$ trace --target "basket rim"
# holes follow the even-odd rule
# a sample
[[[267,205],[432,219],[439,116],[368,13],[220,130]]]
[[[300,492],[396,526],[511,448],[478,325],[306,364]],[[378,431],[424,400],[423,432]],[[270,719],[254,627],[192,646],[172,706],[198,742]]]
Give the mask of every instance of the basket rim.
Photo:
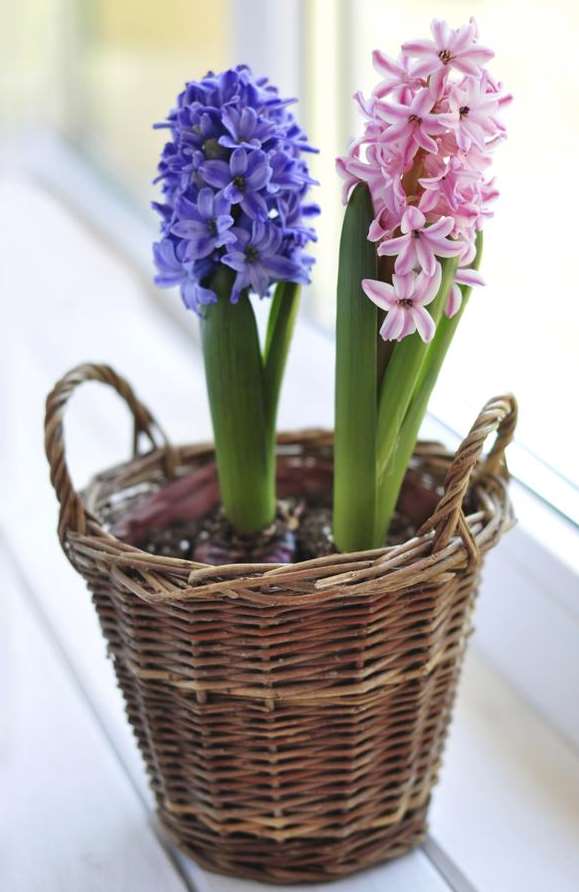
[[[52,481],[60,506],[58,530],[63,549],[72,562],[88,561],[109,567],[111,578],[149,602],[209,596],[219,590],[224,596],[237,597],[236,588],[253,600],[263,598],[271,606],[273,594],[254,591],[260,587],[274,589],[276,603],[281,603],[278,593],[285,582],[294,585],[290,604],[316,594],[317,598],[370,591],[378,584],[383,592],[389,588],[428,582],[438,575],[464,567],[475,570],[483,555],[513,523],[513,512],[506,489],[509,478],[504,451],[514,435],[517,417],[517,403],[512,395],[496,397],[486,403],[454,456],[443,450],[448,466],[442,494],[435,509],[414,537],[404,544],[348,554],[338,554],[290,564],[231,564],[216,567],[183,559],[152,555],[118,539],[103,529],[75,488],[67,466],[64,436],[64,411],[71,396],[81,384],[93,380],[109,386],[125,400],[134,420],[133,459],[95,476],[93,484],[135,466],[144,471],[155,468],[170,479],[176,475],[180,461],[212,457],[213,445],[206,443],[174,448],[148,409],[138,399],[128,382],[107,365],[86,363],[65,374],[46,398],[45,447]],[[278,434],[278,449],[293,443],[319,448],[332,446],[333,432],[317,428]],[[475,483],[481,500],[482,510],[466,518],[463,508],[464,498]],[[495,440],[485,459],[481,461],[485,440],[494,433]],[[307,584],[314,589],[305,595],[296,595],[295,588]],[[151,449],[143,455],[139,447],[144,436]]]
[[[354,593],[353,586],[372,578],[374,570],[379,572],[382,590],[388,576],[397,586],[415,584],[417,573],[430,569],[429,578],[438,573],[458,569],[468,563],[468,556],[461,534],[454,535],[446,546],[432,554],[435,530],[430,528],[398,544],[348,553],[336,552],[326,556],[283,564],[233,564],[211,565],[183,558],[155,555],[123,540],[104,528],[94,509],[111,484],[119,484],[117,491],[135,484],[130,481],[139,470],[145,473],[162,472],[165,459],[164,448],[156,448],[138,457],[121,462],[98,473],[89,482],[82,494],[87,504],[89,524],[84,535],[68,528],[65,538],[72,548],[87,553],[106,543],[101,559],[108,561],[119,583],[143,597],[142,582],[135,586],[130,579],[130,570],[145,572],[151,584],[164,580],[157,593],[152,588],[144,595],[147,601],[187,600],[220,592],[231,595],[237,586],[252,589],[262,584],[278,587],[304,573],[306,579],[316,576],[315,586],[320,595],[339,586],[346,586],[348,596]],[[485,552],[513,522],[512,508],[503,476],[487,473],[474,476],[471,487],[481,508],[465,518],[480,553]],[[278,455],[292,455],[291,446],[305,446],[316,452],[332,446],[333,431],[316,428],[280,433],[278,439]],[[173,446],[176,477],[185,478],[196,465],[214,465],[214,448],[211,442]],[[439,442],[428,440],[419,440],[412,458],[420,460],[429,457],[450,466],[454,455]],[[167,575],[186,577],[188,589],[186,594],[179,590],[170,595],[167,591]],[[291,594],[291,604],[304,603],[299,595]],[[268,604],[279,603],[278,598],[268,594]],[[405,579],[414,565],[413,581]],[[484,471],[484,463],[479,463],[479,471]]]

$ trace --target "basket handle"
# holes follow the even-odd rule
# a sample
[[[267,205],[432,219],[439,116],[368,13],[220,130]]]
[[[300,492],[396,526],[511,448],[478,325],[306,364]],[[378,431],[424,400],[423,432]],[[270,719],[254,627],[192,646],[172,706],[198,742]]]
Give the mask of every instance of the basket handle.
[[[507,480],[508,473],[504,451],[513,438],[517,420],[517,404],[513,394],[492,398],[486,403],[469,432],[459,447],[448,470],[444,486],[444,492],[434,512],[419,532],[425,532],[434,528],[435,532],[433,551],[443,549],[458,530],[461,535],[469,552],[478,551],[471,534],[463,512],[463,501],[474,470],[478,463],[487,437],[496,432],[495,441],[482,466],[481,473],[500,475]]]
[[[168,476],[173,476],[175,464],[174,455],[168,439],[150,412],[138,399],[128,382],[107,365],[87,363],[77,366],[62,377],[47,396],[45,416],[45,449],[50,468],[50,478],[60,505],[58,529],[59,538],[63,541],[66,530],[70,528],[82,534],[86,531],[88,513],[71,480],[66,460],[63,421],[65,407],[76,388],[87,381],[96,381],[110,386],[124,399],[133,417],[134,422],[133,445],[133,457],[140,455],[139,440],[141,435],[145,436],[153,449],[165,448],[165,470]]]

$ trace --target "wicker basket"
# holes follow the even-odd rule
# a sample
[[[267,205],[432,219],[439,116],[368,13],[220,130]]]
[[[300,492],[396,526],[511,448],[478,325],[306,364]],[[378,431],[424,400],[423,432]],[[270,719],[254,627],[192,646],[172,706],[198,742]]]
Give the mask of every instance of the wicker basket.
[[[517,410],[512,396],[490,400],[453,458],[438,444],[420,443],[413,459],[413,473],[436,506],[415,537],[399,545],[363,553],[334,555],[291,565],[242,565],[213,567],[147,553],[113,536],[110,525],[147,488],[204,468],[213,473],[213,455],[210,445],[171,447],[127,383],[106,366],[82,365],[65,376],[47,398],[46,449],[60,506],[59,533],[64,550],[90,588],[163,823],[181,849],[210,870],[279,883],[330,880],[403,853],[424,839],[429,798],[437,776],[472,613],[482,556],[512,524],[504,451],[513,434]],[[98,476],[82,497],[73,488],[65,461],[62,416],[67,399],[78,385],[90,379],[111,385],[127,402],[135,421],[135,459]],[[331,434],[319,430],[280,435],[278,465],[306,478],[308,469],[331,461]],[[485,462],[480,461],[484,440],[497,431],[496,441]],[[137,451],[141,433],[151,442],[152,450],[141,456]]]

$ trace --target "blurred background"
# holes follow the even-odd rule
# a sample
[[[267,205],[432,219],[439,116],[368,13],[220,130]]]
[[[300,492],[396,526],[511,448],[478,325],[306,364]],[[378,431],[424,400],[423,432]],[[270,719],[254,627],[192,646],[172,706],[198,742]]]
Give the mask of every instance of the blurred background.
[[[156,223],[148,207],[156,192],[151,182],[164,135],[150,126],[165,116],[183,82],[243,60],[301,99],[300,114],[312,141],[322,150],[314,162],[322,208],[314,283],[303,304],[312,323],[329,330],[333,324],[336,260],[341,214],[334,159],[360,127],[351,97],[354,89],[370,90],[376,79],[369,54],[377,46],[393,54],[402,40],[427,35],[434,8],[431,2],[411,0],[395,6],[382,0],[217,0],[207,3],[176,0],[144,4],[135,0],[21,0],[4,6],[0,39],[1,191],[5,232],[0,245],[4,301],[26,306],[33,317],[58,283],[75,282],[74,307],[80,317],[91,288],[78,264],[81,256],[67,249],[73,234],[57,225],[88,225],[140,281],[139,290],[168,310],[183,328],[195,327],[181,310],[178,295],[156,291],[151,284],[150,242]],[[451,429],[463,432],[488,396],[511,389],[520,398],[521,418],[514,469],[519,478],[568,517],[578,520],[575,391],[579,375],[579,305],[574,276],[577,179],[572,172],[579,153],[579,56],[576,51],[579,7],[573,0],[439,0],[435,12],[456,27],[474,13],[481,29],[481,42],[496,49],[492,70],[514,94],[515,102],[506,112],[510,140],[496,153],[496,172],[501,195],[487,233],[483,271],[489,286],[475,293],[431,404],[433,413]],[[88,352],[67,301],[53,304],[46,338],[65,326],[80,361]],[[115,327],[114,311],[107,322]]]
[[[509,456],[518,525],[489,557],[442,784],[435,797],[429,853],[438,873],[415,874],[396,889],[439,889],[441,876],[451,875],[453,889],[577,892],[579,882],[577,797],[579,789],[579,535],[579,466],[576,447],[579,370],[579,299],[576,277],[579,133],[579,5],[576,0],[271,0],[4,0],[0,33],[0,469],[0,567],[5,584],[0,626],[0,735],[0,781],[8,791],[8,890],[59,889],[175,888],[151,870],[155,860],[148,809],[125,804],[147,789],[90,600],[59,548],[55,531],[57,509],[42,448],[43,403],[48,390],[64,372],[83,361],[107,362],[128,378],[177,443],[208,439],[211,431],[195,317],[182,308],[179,295],[154,287],[151,246],[158,224],[149,204],[158,194],[152,183],[164,136],[151,125],[165,117],[186,80],[245,61],[280,85],[282,93],[299,97],[298,114],[320,152],[313,161],[322,213],[313,284],[306,291],[281,398],[279,428],[333,424],[332,338],[337,253],[342,211],[334,159],[360,130],[351,94],[376,83],[370,53],[376,46],[393,55],[403,40],[428,36],[433,14],[455,27],[476,16],[483,43],[497,51],[491,70],[516,97],[504,114],[510,137],[495,155],[500,197],[487,227],[482,271],[488,284],[473,295],[435,392],[423,434],[456,445],[488,398],[511,390],[520,399],[520,423]],[[67,457],[75,484],[129,456],[130,433],[126,410],[105,388],[90,385],[72,401],[66,424]],[[218,888],[195,876],[195,889]]]

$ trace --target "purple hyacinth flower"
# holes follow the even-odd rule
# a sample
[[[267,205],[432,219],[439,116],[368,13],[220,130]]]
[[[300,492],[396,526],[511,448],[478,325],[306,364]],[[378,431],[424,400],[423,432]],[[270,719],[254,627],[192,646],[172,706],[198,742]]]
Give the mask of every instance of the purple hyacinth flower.
[[[153,245],[154,260],[158,271],[154,281],[161,287],[171,287],[179,284],[184,305],[199,314],[201,306],[215,303],[217,299],[215,292],[200,285],[200,280],[203,274],[202,269],[199,265],[192,262],[184,262],[181,252],[181,243],[176,243],[170,238],[165,238]]]
[[[304,283],[309,280],[302,264],[289,258],[282,253],[283,236],[280,229],[272,223],[266,223],[255,221],[252,227],[251,233],[244,229],[235,229],[237,240],[235,246],[222,257],[222,262],[237,272],[232,295],[232,302],[236,302],[243,290],[250,287],[261,297],[267,296],[272,280]]]
[[[235,222],[230,214],[230,203],[223,193],[215,194],[212,189],[205,187],[199,191],[196,205],[184,196],[178,199],[176,208],[180,219],[171,226],[171,233],[187,241],[183,257],[184,261],[201,259],[207,257],[217,248],[235,242],[235,235],[229,231]]]
[[[179,285],[184,303],[202,316],[203,306],[218,299],[208,285],[223,262],[237,268],[236,288],[230,299],[237,300],[242,289],[254,287],[264,296],[278,280],[307,281],[312,260],[303,250],[316,236],[306,219],[318,209],[304,198],[313,182],[301,154],[312,149],[289,107],[294,100],[280,97],[277,88],[264,77],[257,77],[243,64],[221,73],[208,72],[201,80],[187,83],[162,125],[170,133],[158,166],[159,180],[162,184],[162,200],[152,205],[160,217],[161,238],[153,248],[159,286]]]
[[[207,161],[202,168],[202,175],[208,184],[222,190],[225,197],[231,204],[240,204],[243,211],[253,220],[266,220],[268,215],[268,208],[264,196],[259,193],[267,184],[271,177],[271,169],[265,153],[259,150],[248,152],[243,148],[237,148],[232,152],[229,162],[218,160]]]
[[[248,107],[238,110],[229,106],[222,114],[222,121],[229,132],[219,138],[219,145],[233,149],[237,147],[254,148],[260,148],[275,131],[275,126],[272,122],[260,120],[254,108]]]

